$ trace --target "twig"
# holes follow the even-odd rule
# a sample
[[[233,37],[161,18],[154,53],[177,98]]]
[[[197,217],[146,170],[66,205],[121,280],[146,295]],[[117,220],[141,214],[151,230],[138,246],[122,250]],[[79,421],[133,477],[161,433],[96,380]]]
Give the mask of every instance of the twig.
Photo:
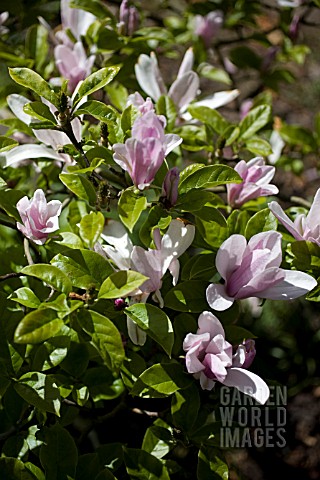
[[[0,276],[0,282],[2,281],[6,281],[8,279],[12,278],[16,278],[21,276],[24,274],[20,273],[19,273],[14,272],[10,273]]]
[[[25,255],[27,259],[29,265],[33,265],[34,264],[30,251],[30,246],[27,238],[24,238],[24,247]]]

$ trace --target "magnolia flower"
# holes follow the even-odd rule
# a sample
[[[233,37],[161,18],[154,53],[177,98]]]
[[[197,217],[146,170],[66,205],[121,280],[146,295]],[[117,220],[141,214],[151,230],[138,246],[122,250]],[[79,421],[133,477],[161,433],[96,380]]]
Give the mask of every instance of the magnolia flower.
[[[124,227],[118,222],[110,222],[101,236],[103,240],[107,241],[110,244],[101,246],[109,258],[111,258],[119,269],[124,270],[131,269],[139,272],[149,278],[140,287],[131,294],[130,304],[140,302],[145,302],[151,293],[154,293],[153,298],[156,301],[163,307],[163,301],[160,290],[162,285],[162,279],[168,269],[173,277],[173,284],[176,285],[178,279],[180,267],[178,258],[188,249],[194,238],[196,228],[192,225],[184,225],[184,223],[178,220],[172,220],[166,233],[161,238],[160,229],[155,229],[153,233],[156,249],[150,249],[146,250],[138,246],[133,246],[131,241]],[[143,345],[147,335],[128,317],[127,322],[129,336],[135,344]]]
[[[121,33],[125,35],[130,36],[137,30],[139,23],[139,14],[135,6],[131,5],[130,7],[128,0],[123,0],[120,6],[119,14],[119,18],[120,22],[119,21],[118,27]]]
[[[203,41],[206,48],[209,48],[211,43],[213,39],[217,34],[221,27],[223,23],[223,13],[219,11],[211,11],[206,16],[196,15],[194,21],[194,30],[196,35],[202,38]]]
[[[192,70],[194,61],[194,56],[193,51],[190,47],[187,51],[180,66],[177,77],[168,92],[160,72],[155,54],[152,52],[149,58],[145,53],[139,56],[138,62],[135,66],[135,71],[137,80],[142,90],[156,102],[162,95],[167,95],[171,98],[177,109],[178,113],[186,119],[191,119],[190,115],[186,113],[188,105],[195,99],[199,92],[200,81],[198,75]],[[238,90],[227,91],[219,92],[193,104],[206,106],[212,108],[217,108],[230,102],[239,95]]]
[[[249,363],[246,364],[246,349],[245,345],[240,345],[234,355],[232,353],[233,349],[231,344],[225,340],[225,333],[222,325],[218,319],[211,312],[205,311],[198,317],[198,329],[196,334],[189,333],[185,338],[183,344],[183,348],[186,352],[186,365],[188,372],[192,374],[197,379],[199,379],[202,389],[212,390],[216,381],[230,387],[234,387],[244,393],[249,395],[262,404],[266,402],[270,394],[268,386],[260,377],[246,369]]]
[[[61,75],[66,79],[68,79],[68,87],[71,93],[74,91],[80,81],[83,80],[90,75],[95,59],[94,54],[88,57],[80,40],[70,47],[66,45],[59,45],[55,47],[54,52],[56,65]]]
[[[227,309],[232,305],[235,299],[242,299],[252,297],[277,300],[288,300],[296,298],[305,294],[314,288],[317,284],[316,280],[306,273],[281,269],[280,265],[282,260],[281,241],[281,234],[274,231],[269,231],[254,235],[247,244],[245,237],[237,234],[231,235],[219,248],[216,258],[216,267],[225,284],[211,284],[207,289],[206,294],[207,300],[211,308],[220,311]]]
[[[275,173],[275,167],[271,166],[266,166],[262,157],[257,157],[252,159],[247,163],[242,159],[234,168],[236,172],[240,175],[243,180],[242,184],[234,184],[232,183],[227,185],[228,201],[229,205],[237,208],[248,201],[263,196],[277,194],[279,190],[275,185],[269,184]]]
[[[85,35],[89,27],[96,19],[94,15],[89,12],[79,9],[70,7],[71,0],[61,0],[61,22],[62,30],[57,32],[56,31],[56,36],[60,42],[69,47],[72,48],[73,44],[67,33],[67,30],[70,30],[72,34],[76,41],[81,40],[81,36]]]
[[[273,130],[273,131],[270,137],[269,142],[272,149],[272,154],[269,155],[268,158],[269,163],[272,165],[276,164],[280,157],[283,149],[285,145],[285,143],[282,138],[278,131],[279,130]]]
[[[132,129],[132,137],[126,140],[125,144],[116,143],[112,146],[115,152],[113,157],[115,162],[119,164],[121,168],[128,172],[134,184],[141,190],[150,185],[163,162],[166,155],[183,141],[177,134],[164,134],[165,118],[161,116],[157,116],[154,111],[150,111],[135,120]]]
[[[37,189],[34,194],[33,198],[29,200],[27,196],[24,197],[19,200],[16,206],[23,223],[17,222],[17,228],[22,232],[24,236],[28,238],[38,245],[41,245],[45,243],[49,234],[59,229],[58,216],[60,215],[62,206],[61,202],[57,200],[53,200],[47,203],[43,190]]]
[[[300,214],[295,218],[294,222],[286,215],[280,205],[274,201],[269,204],[269,208],[275,216],[297,241],[306,240],[318,244],[320,247],[320,220],[319,216],[320,206],[320,189],[318,189],[315,196],[308,215]]]
[[[150,111],[155,111],[154,106],[149,96],[145,101],[144,99],[140,94],[139,92],[135,92],[134,94],[130,94],[127,99],[126,106],[127,107],[131,105],[133,105],[140,113],[142,115]]]

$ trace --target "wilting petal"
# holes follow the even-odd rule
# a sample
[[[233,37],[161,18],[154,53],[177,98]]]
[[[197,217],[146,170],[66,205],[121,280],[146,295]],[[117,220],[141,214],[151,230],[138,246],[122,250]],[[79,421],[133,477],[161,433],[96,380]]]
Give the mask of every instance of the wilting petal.
[[[266,298],[276,300],[290,300],[302,296],[306,294],[310,291],[317,286],[317,281],[310,275],[306,273],[298,271],[282,270],[284,274],[284,279],[280,282],[275,285],[268,288],[259,293],[259,298]]]
[[[293,236],[296,240],[304,240],[303,236],[299,232],[294,224],[285,213],[281,207],[277,202],[274,201],[268,204],[269,208],[274,215],[284,226]]]
[[[156,57],[152,51],[150,57],[144,54],[139,56],[138,62],[135,66],[135,71],[137,80],[140,86],[143,90],[148,95],[155,101],[159,99],[161,95],[165,95],[167,91],[158,67],[158,63]]]
[[[207,332],[209,333],[211,337],[213,337],[217,335],[222,335],[224,339],[225,337],[225,333],[223,327],[221,323],[215,315],[208,311],[203,311],[200,315],[198,319],[198,323],[199,327],[197,331],[197,334],[202,334]]]
[[[247,370],[242,368],[233,367],[228,369],[226,378],[224,379],[223,384],[230,387],[234,387],[253,398],[261,404],[265,404],[268,399],[270,395],[269,387],[267,385],[259,376]]]
[[[216,258],[216,266],[218,271],[223,279],[227,280],[234,271],[242,264],[243,256],[247,246],[246,240],[244,236],[236,234],[232,235],[225,241],[223,243],[219,249]]]
[[[193,71],[189,71],[174,81],[168,93],[168,95],[173,101],[176,106],[178,111],[184,111],[189,104],[194,100],[198,92],[200,84],[199,78],[197,74]]]
[[[222,311],[228,309],[234,303],[234,298],[228,296],[225,289],[225,285],[215,284],[210,284],[206,291],[206,295],[207,301],[211,308],[218,311]]]

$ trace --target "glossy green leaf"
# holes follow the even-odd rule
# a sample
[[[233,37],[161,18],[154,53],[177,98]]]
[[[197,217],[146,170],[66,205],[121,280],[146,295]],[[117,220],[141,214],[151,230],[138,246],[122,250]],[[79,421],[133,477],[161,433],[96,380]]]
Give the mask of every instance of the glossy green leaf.
[[[57,334],[63,325],[63,321],[59,318],[57,318],[57,312],[48,308],[44,309],[35,310],[27,314],[18,325],[14,334],[14,342],[23,344],[30,343],[39,343]]]
[[[293,264],[296,269],[306,271],[313,271],[318,276],[320,268],[320,246],[313,242],[305,241],[294,241],[291,245],[291,251],[294,257],[293,260]]]
[[[125,391],[124,385],[121,379],[116,377],[106,366],[102,366],[98,367],[89,368],[82,378],[83,383],[87,386],[89,390],[90,396],[93,402],[99,402],[102,400],[110,400],[118,398]]]
[[[86,11],[90,12],[97,17],[103,19],[109,18],[114,19],[114,15],[112,13],[107,7],[107,6],[102,3],[98,0],[73,0],[70,2],[70,6],[76,8]]]
[[[133,479],[147,480],[170,480],[169,474],[166,468],[162,462],[158,459],[149,453],[142,450],[130,448],[124,448],[124,459],[128,475]]]
[[[176,122],[177,114],[177,109],[173,101],[170,97],[166,95],[163,95],[157,100],[156,105],[156,110],[158,115],[163,115],[166,117],[167,121],[167,128],[172,129],[170,128],[174,128]]]
[[[14,147],[19,145],[19,143],[13,139],[9,138],[5,136],[0,136],[0,153],[7,151],[13,148]]]
[[[122,364],[124,359],[124,349],[120,333],[114,324],[106,317],[92,310],[82,310],[78,316],[80,325],[92,338],[92,342],[99,352],[107,367],[111,370],[118,370]]]
[[[91,205],[94,205],[96,201],[96,193],[94,188],[91,182],[84,176],[80,174],[62,173],[59,177],[62,183],[73,193],[78,197],[86,201]]]
[[[85,215],[80,222],[79,232],[82,239],[89,247],[89,248],[93,248],[95,244],[98,240],[103,230],[105,221],[102,212],[90,212],[90,214]]]
[[[134,271],[119,271],[109,276],[103,283],[100,289],[98,296],[100,298],[107,298],[112,299],[116,298],[125,297],[140,286],[149,278],[139,273]]]
[[[191,280],[179,284],[170,290],[167,294],[164,299],[165,306],[174,310],[182,312],[191,312],[196,313],[201,312],[209,308],[206,299],[205,291],[208,286],[208,282],[199,281]]]
[[[123,191],[119,200],[118,206],[118,210],[120,218],[124,225],[128,228],[131,233],[132,231],[137,221],[138,221],[143,210],[145,210],[147,206],[147,201],[146,197],[140,194],[136,194],[132,189],[128,189]]]
[[[195,189],[210,188],[219,185],[231,183],[241,183],[242,179],[234,169],[230,167],[222,165],[212,165],[200,168],[192,173],[187,178],[180,180],[179,189],[179,193],[186,193],[190,190]]]
[[[152,426],[147,429],[143,441],[141,449],[151,454],[155,457],[159,459],[163,458],[173,447],[174,449],[176,443],[173,436],[173,428],[160,418],[155,420]]]
[[[277,224],[278,224],[277,220],[270,210],[267,208],[262,210],[261,210],[252,216],[248,222],[245,231],[245,236],[248,240],[254,235],[258,233],[273,230],[277,230]]]
[[[267,156],[272,154],[272,149],[270,143],[265,140],[258,137],[253,136],[253,137],[247,140],[246,143],[246,147],[248,150],[256,155],[263,156]]]
[[[43,428],[44,439],[45,443],[41,446],[40,453],[40,460],[46,474],[46,480],[68,480],[68,478],[74,478],[78,459],[78,453],[77,448],[73,439],[69,432],[58,424],[52,426]]]
[[[253,333],[246,329],[237,325],[225,325],[224,330],[225,328],[225,334],[226,338],[229,342],[230,343],[234,345],[238,345],[242,343],[244,341],[242,340],[258,338],[253,334]]]
[[[150,367],[141,374],[131,390],[131,395],[138,395],[142,397],[160,397],[172,395],[172,394],[181,389],[187,388],[192,382],[192,377],[185,372],[182,366],[176,362],[170,363],[162,363],[155,364]]]
[[[212,447],[201,447],[198,457],[197,480],[229,480],[229,471],[228,467],[226,463],[222,458],[222,452]]]
[[[33,369],[40,371],[44,371],[54,367],[60,364],[65,358],[68,352],[70,344],[70,337],[60,335],[52,338],[50,338],[41,345],[39,347],[36,352],[33,363]]]
[[[170,357],[174,341],[174,335],[171,322],[168,316],[159,308],[148,303],[138,303],[140,304],[135,304],[125,309],[126,314],[143,330],[161,346]]]
[[[72,289],[72,285],[70,279],[62,272],[56,267],[51,265],[45,264],[35,264],[24,267],[21,271],[22,274],[35,277],[49,285],[56,290],[68,294]]]
[[[223,118],[221,114],[214,109],[208,107],[202,106],[193,105],[191,104],[188,109],[188,110],[192,117],[210,126],[216,132],[220,135],[222,135],[230,124],[228,121]]]
[[[95,72],[90,75],[84,80],[80,86],[76,95],[73,102],[73,107],[75,107],[82,98],[89,95],[102,88],[106,85],[111,82],[118,72],[121,67],[113,66],[111,67],[106,67],[99,70]]]
[[[102,284],[105,279],[114,272],[114,269],[106,259],[94,251],[83,249],[73,249],[72,251],[64,252],[66,253],[56,255],[51,261],[51,263],[67,276],[70,280],[73,286],[84,289],[88,289],[94,285],[98,287]]]
[[[39,101],[34,101],[36,102],[30,102],[25,104],[23,108],[24,112],[31,116],[32,117],[42,121],[48,121],[54,125],[57,123],[55,118],[51,112],[50,108],[45,104]]]
[[[15,382],[14,387],[16,391],[27,403],[32,405],[43,411],[53,413],[58,416],[59,416],[61,402],[59,389],[53,377],[52,376],[37,372],[28,372],[20,377],[19,380]]]
[[[89,100],[80,106],[74,113],[75,116],[86,114],[92,116],[100,121],[105,122],[115,120],[121,117],[116,110],[112,106],[108,105],[96,100]]]
[[[4,480],[35,480],[34,476],[26,467],[24,463],[20,460],[16,458],[10,457],[2,457],[0,460],[0,464],[1,478]]]
[[[173,422],[175,426],[187,432],[191,431],[192,428],[196,421],[199,410],[201,405],[199,391],[195,384],[193,382],[188,388],[178,391],[173,394],[171,406],[171,413]]]
[[[50,102],[58,108],[59,103],[59,99],[57,94],[53,91],[48,83],[37,73],[33,71],[28,68],[9,68],[9,73],[11,77],[14,81],[20,85],[24,86],[25,88],[33,90],[37,95],[41,96]]]
[[[9,297],[14,301],[29,308],[36,308],[40,305],[41,301],[39,299],[30,288],[26,287],[21,287],[13,292],[13,294]]]
[[[239,138],[242,140],[247,140],[251,138],[254,134],[262,128],[270,121],[271,117],[271,107],[268,105],[260,105],[249,111],[249,112],[240,123],[239,126],[240,130],[240,134]]]

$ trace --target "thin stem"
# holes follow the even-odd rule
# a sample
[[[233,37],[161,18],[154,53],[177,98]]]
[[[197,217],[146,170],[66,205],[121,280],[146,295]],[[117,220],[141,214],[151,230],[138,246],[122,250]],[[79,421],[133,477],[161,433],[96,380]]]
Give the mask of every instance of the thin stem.
[[[34,263],[31,255],[29,242],[27,238],[24,238],[24,249],[25,255],[27,259],[29,265],[33,265]]]
[[[10,273],[0,276],[0,282],[5,281],[8,279],[12,278],[16,278],[21,276],[24,274],[13,272],[11,273]]]

